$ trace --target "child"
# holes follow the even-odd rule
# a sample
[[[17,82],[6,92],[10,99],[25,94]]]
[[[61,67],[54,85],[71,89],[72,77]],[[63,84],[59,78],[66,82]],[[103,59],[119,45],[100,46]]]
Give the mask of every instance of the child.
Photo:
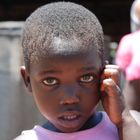
[[[131,31],[133,32],[123,36],[119,44],[118,51],[117,49],[116,62],[117,64],[120,68],[124,74],[125,80],[125,82],[123,92],[125,99],[126,102],[128,107],[131,111],[132,116],[134,117],[139,124],[140,125],[140,84],[140,43],[140,0],[135,0],[132,5],[130,15],[131,13]]]
[[[92,140],[90,139],[99,140],[118,140],[122,138],[122,133],[128,126],[123,127],[124,124],[128,124],[128,120],[124,122],[126,115],[128,119],[130,114],[125,111],[120,90],[118,86],[119,82],[118,78],[119,74],[119,70],[116,66],[108,65],[105,66],[103,42],[103,34],[101,26],[95,15],[82,6],[69,2],[56,2],[44,6],[38,9],[26,20],[22,38],[22,44],[25,63],[25,67],[21,67],[21,73],[27,88],[31,92],[40,111],[48,121],[42,126],[36,126],[31,130],[23,131],[21,136],[17,137],[16,140]],[[101,98],[105,111],[108,113],[102,112],[96,112],[96,106]]]

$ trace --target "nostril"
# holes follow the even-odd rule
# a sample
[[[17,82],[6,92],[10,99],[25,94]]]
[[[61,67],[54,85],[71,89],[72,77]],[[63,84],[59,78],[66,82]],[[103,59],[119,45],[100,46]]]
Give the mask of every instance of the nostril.
[[[70,97],[68,98],[63,98],[60,102],[61,105],[76,104],[79,103],[80,99],[79,101],[79,98],[75,97]]]
[[[66,84],[62,86],[61,88],[61,92],[60,96],[61,94],[60,101],[61,106],[62,105],[75,104],[79,103],[80,99],[79,92],[80,94],[79,88],[76,88],[78,87],[74,84],[75,85],[71,84]]]

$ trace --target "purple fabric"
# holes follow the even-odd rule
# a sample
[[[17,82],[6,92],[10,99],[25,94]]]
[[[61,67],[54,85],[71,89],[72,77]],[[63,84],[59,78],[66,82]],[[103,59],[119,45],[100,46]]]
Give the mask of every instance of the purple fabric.
[[[45,129],[44,128],[40,126],[36,126],[31,130],[23,131],[21,136],[23,140],[119,140],[117,129],[115,125],[111,122],[109,118],[106,114],[107,113],[103,112],[103,118],[102,120],[97,126],[90,129],[84,130],[85,131],[80,131],[72,133],[61,133],[55,132]]]

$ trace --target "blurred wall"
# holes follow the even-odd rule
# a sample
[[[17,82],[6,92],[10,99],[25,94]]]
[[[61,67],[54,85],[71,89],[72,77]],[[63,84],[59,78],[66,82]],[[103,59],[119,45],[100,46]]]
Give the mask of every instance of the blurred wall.
[[[15,137],[21,133],[21,131],[26,129],[30,129],[36,124],[41,124],[44,120],[36,108],[32,97],[27,91],[25,88],[19,72],[19,69],[22,63],[21,52],[20,43],[20,39],[21,31],[23,26],[23,22],[0,22],[0,140],[11,140]]]

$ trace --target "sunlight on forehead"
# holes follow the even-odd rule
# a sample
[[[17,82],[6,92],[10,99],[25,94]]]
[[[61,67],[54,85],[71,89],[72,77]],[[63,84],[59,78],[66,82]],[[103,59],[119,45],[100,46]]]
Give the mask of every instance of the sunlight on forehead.
[[[81,42],[77,39],[74,37],[71,39],[62,39],[59,37],[55,37],[53,42],[53,46],[50,53],[58,55],[57,54],[65,55],[76,54],[80,52],[84,52],[88,50],[88,47],[87,46],[83,46],[82,43],[83,42]]]
[[[89,44],[85,44],[85,42],[84,42],[80,39],[75,36],[71,36],[70,40],[69,38],[54,37],[52,40],[51,44],[48,47],[46,44],[43,50],[43,51],[39,48],[38,50],[34,51],[34,52],[31,56],[31,60],[34,60],[30,62],[32,63],[34,62],[36,63],[37,61],[38,63],[39,57],[53,58],[57,58],[55,59],[62,57],[63,59],[68,58],[72,59],[73,57],[73,60],[76,56],[80,56],[85,57],[90,53],[93,53],[93,55],[97,55],[97,51],[98,52],[96,47],[91,42],[90,46]]]

